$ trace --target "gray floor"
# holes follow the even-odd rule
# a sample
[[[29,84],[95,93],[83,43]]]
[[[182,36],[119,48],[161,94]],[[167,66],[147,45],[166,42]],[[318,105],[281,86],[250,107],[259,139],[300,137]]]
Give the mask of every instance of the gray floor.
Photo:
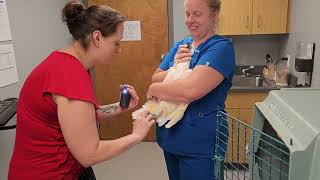
[[[168,180],[168,176],[162,151],[156,143],[148,142],[144,142],[139,144],[135,147],[129,151],[109,161],[104,162],[97,165],[93,167],[96,176],[98,180]],[[247,171],[225,170],[224,175],[224,180],[241,180],[248,179],[249,175]]]
[[[224,173],[224,180],[249,180],[250,178],[249,173],[248,171],[234,170],[225,170]]]
[[[156,143],[148,142],[144,142],[139,144],[135,147],[129,151],[125,153],[120,156],[113,159],[99,164],[93,167],[95,173],[98,180],[167,180],[168,178],[167,172],[163,155],[162,151]]]

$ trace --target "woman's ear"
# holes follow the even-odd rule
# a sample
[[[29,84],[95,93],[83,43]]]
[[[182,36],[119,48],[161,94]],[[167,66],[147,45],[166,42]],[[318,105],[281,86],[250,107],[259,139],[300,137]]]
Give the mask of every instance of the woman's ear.
[[[211,14],[214,19],[218,18],[219,12],[217,11],[212,12]]]
[[[92,41],[94,46],[99,47],[100,47],[100,46],[102,40],[102,36],[103,38],[101,31],[97,30],[96,30],[92,32]]]
[[[212,12],[211,16],[212,16],[213,23],[216,24],[219,20],[219,12],[217,11],[213,12]]]

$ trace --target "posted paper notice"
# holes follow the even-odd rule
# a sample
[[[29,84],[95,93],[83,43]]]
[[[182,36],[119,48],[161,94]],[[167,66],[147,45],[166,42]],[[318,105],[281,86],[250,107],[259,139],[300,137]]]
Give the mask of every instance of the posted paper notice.
[[[141,26],[140,21],[126,21],[124,22],[124,26],[123,39],[120,41],[141,41]]]

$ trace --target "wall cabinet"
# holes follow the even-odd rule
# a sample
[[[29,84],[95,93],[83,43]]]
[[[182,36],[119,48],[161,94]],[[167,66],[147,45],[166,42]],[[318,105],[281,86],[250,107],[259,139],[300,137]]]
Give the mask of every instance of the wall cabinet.
[[[250,138],[251,132],[249,128],[240,122],[242,122],[251,125],[253,116],[253,109],[255,102],[260,102],[264,100],[268,93],[242,93],[229,92],[226,102],[226,110],[228,114],[234,118],[241,120],[239,121],[233,120],[229,118],[228,123],[229,132],[228,145],[226,158],[226,162],[231,163],[247,163],[246,154],[246,147],[250,142]]]
[[[221,0],[221,8],[219,20],[218,25],[218,33],[222,35],[239,35],[262,34],[281,34],[288,33],[289,11],[289,0],[229,0]]]

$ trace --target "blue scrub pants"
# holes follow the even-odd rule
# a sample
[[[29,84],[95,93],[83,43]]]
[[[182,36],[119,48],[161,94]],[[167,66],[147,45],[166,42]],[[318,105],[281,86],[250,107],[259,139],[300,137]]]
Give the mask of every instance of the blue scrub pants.
[[[210,158],[203,158],[187,156],[183,156],[174,154],[164,151],[164,155],[167,167],[169,178],[171,180],[213,180],[214,178],[214,161]]]

